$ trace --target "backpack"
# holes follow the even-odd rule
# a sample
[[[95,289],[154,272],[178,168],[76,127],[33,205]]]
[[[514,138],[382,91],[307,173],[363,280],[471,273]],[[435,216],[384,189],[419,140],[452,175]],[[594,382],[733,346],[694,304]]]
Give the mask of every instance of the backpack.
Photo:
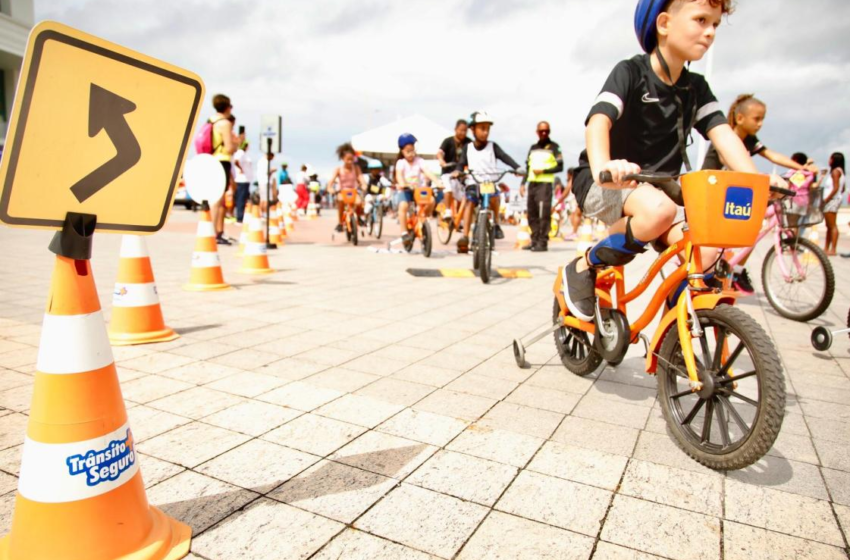
[[[208,119],[201,127],[196,134],[194,140],[195,149],[197,154],[212,154],[220,147],[214,145],[213,134],[213,130],[214,124],[225,119],[219,119],[215,121]]]

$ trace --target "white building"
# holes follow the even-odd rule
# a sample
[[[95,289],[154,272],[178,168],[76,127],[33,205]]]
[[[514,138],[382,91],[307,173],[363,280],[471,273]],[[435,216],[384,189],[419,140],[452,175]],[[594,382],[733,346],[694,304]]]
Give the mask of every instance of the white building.
[[[34,0],[0,0],[0,147],[5,145],[7,126],[12,110],[12,105],[25,51],[29,33],[34,24]]]

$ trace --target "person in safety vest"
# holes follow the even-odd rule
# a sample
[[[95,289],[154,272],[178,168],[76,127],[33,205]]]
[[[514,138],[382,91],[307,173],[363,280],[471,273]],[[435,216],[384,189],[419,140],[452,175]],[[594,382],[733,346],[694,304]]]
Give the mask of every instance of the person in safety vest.
[[[527,209],[532,243],[524,248],[535,252],[548,250],[548,236],[550,228],[553,185],[557,173],[563,172],[563,158],[558,144],[550,139],[550,126],[548,122],[542,120],[537,126],[538,142],[532,145],[529,151],[527,159],[527,175],[523,180],[523,184],[527,183]]]

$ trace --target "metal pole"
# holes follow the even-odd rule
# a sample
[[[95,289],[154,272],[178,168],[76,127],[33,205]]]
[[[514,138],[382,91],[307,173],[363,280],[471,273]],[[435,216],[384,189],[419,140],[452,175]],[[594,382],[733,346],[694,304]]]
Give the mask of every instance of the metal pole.
[[[273,157],[272,146],[272,138],[267,138],[267,152],[266,156],[268,169],[267,177],[266,222],[266,245],[267,249],[277,249],[277,245],[271,242],[269,237],[270,233],[270,216],[271,200],[270,196],[272,175],[273,171],[271,163]]]

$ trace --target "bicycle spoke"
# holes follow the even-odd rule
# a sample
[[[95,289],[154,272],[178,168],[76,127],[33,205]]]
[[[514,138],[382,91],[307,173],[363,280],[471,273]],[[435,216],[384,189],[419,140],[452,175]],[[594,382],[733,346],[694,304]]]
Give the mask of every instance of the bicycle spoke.
[[[688,414],[682,422],[683,425],[689,425],[706,402],[704,399],[699,399],[692,410]]]
[[[743,395],[734,391],[729,391],[726,393],[730,396],[733,396],[755,407],[758,407],[758,402]]]
[[[749,377],[756,375],[757,372],[754,370],[751,371],[734,375],[734,377],[727,377],[720,380],[719,383],[722,385],[727,385],[736,381]]]
[[[708,401],[708,403],[703,423],[703,429],[701,437],[701,443],[710,442],[711,426],[714,408],[714,403],[713,399]]]
[[[672,394],[671,399],[678,399],[684,396],[689,395],[693,393],[693,391],[689,389],[686,390],[681,392],[673,395]]]
[[[711,368],[713,370],[719,370],[722,364],[721,363],[724,346],[728,333],[726,329],[722,327],[718,327],[716,330],[716,342],[714,359]]]
[[[724,407],[718,398],[717,410],[721,441],[724,448],[730,446],[730,441],[729,426]]]
[[[745,436],[750,430],[750,428],[727,398],[723,396],[718,396],[719,402],[724,406],[725,406],[731,416]]]
[[[706,367],[713,362],[709,348],[707,337],[707,332],[704,328],[703,335],[700,339],[700,343],[703,356],[703,363]]]
[[[729,356],[726,362],[723,367],[718,373],[719,376],[723,376],[727,374],[728,371],[731,366],[739,356],[744,349],[744,345],[743,341],[739,341],[737,346]]]

